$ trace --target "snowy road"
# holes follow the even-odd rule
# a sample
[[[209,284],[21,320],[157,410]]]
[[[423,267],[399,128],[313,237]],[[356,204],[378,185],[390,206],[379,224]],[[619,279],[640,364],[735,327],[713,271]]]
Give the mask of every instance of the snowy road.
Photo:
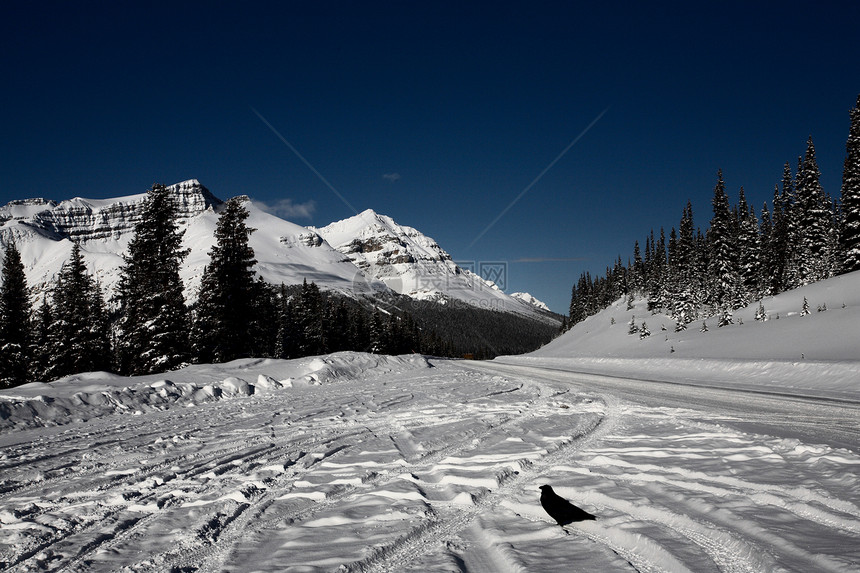
[[[856,571],[860,562],[860,454],[833,445],[856,436],[857,409],[849,404],[820,404],[804,415],[803,439],[778,433],[797,403],[777,397],[754,398],[796,404],[758,412],[760,404],[702,396],[703,403],[689,403],[665,390],[653,397],[630,381],[627,389],[570,381],[570,374],[528,371],[512,366],[413,361],[357,372],[341,357],[328,364],[328,375],[291,380],[288,387],[204,401],[102,416],[58,426],[4,432],[0,439],[0,560],[7,571],[489,571],[729,571]],[[540,508],[538,486],[544,484],[598,516],[598,521],[571,525],[567,536]],[[277,360],[223,373],[252,382],[260,373],[282,381]],[[846,432],[834,442],[814,439],[828,423],[845,424]],[[832,408],[846,408],[835,423]]]
[[[709,387],[701,384],[633,379],[621,376],[611,376],[569,371],[558,367],[539,367],[491,362],[473,364],[490,372],[535,377],[572,384],[577,387],[604,391],[649,406],[661,407],[668,406],[701,410],[712,420],[717,420],[716,414],[723,414],[722,422],[731,426],[783,437],[793,437],[812,443],[819,443],[860,453],[860,401],[805,395],[811,392],[779,391],[775,389],[752,389],[744,387]]]

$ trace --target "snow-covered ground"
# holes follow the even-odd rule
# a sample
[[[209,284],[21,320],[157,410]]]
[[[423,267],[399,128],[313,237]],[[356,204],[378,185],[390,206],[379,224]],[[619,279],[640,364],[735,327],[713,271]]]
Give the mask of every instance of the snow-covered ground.
[[[857,398],[860,393],[860,272],[854,272],[764,299],[761,303],[767,316],[767,321],[755,321],[759,301],[734,312],[734,324],[718,328],[714,318],[692,322],[683,332],[675,332],[675,323],[669,316],[648,312],[644,299],[636,299],[630,310],[626,301],[621,299],[605,310],[576,325],[572,330],[531,354],[503,359],[511,362],[646,379],[698,382],[704,385],[756,388],[772,391],[786,390],[818,396]],[[640,331],[644,322],[651,335],[641,339],[640,333],[628,334],[631,318]],[[804,297],[810,313],[803,316]],[[702,333],[703,321],[709,329]]]
[[[703,389],[685,386],[670,398],[638,399],[629,388],[648,396],[653,383],[627,380],[627,390],[613,390],[612,379],[517,365],[343,353],[297,361],[245,360],[217,366],[196,366],[160,376],[121,378],[97,373],[3,392],[0,449],[0,568],[11,571],[473,571],[695,571],[857,571],[860,557],[860,448],[837,448],[822,440],[782,436],[770,418],[805,413],[800,423],[856,427],[860,403],[799,400],[719,389],[713,400],[699,403]],[[599,517],[597,521],[568,525],[569,536],[548,517],[538,502],[542,483]],[[748,425],[767,404],[769,419]]]
[[[161,375],[129,379],[96,372],[0,392],[0,570],[17,571],[239,572],[244,571],[469,571],[855,572],[860,564],[860,272],[764,300],[768,322],[753,321],[757,303],[735,314],[737,324],[700,333],[698,323],[677,334],[668,318],[646,313],[640,300],[629,310],[623,300],[531,355],[482,363],[348,353],[290,361],[243,360],[221,365],[200,365]],[[546,484],[599,518],[560,529],[540,507],[538,486]],[[626,334],[631,317],[648,322],[650,338]],[[800,317],[804,296],[813,312]]]

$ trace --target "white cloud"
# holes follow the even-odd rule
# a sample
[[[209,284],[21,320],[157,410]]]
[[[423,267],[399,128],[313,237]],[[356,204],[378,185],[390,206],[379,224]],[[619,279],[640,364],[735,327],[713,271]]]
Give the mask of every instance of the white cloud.
[[[293,219],[311,219],[316,208],[314,200],[310,200],[304,203],[294,203],[292,199],[287,198],[279,200],[273,203],[269,202],[265,202],[255,199],[253,201],[256,206],[269,213],[288,220]]]
[[[390,182],[393,183],[401,179],[401,175],[396,172],[392,172],[394,173],[386,173],[382,175],[382,178],[385,179]]]

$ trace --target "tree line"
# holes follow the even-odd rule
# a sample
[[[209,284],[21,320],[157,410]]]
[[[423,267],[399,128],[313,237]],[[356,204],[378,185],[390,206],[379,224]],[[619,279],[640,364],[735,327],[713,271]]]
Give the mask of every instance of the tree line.
[[[722,172],[718,172],[713,198],[710,225],[704,232],[694,225],[692,205],[687,203],[678,226],[671,229],[667,238],[664,229],[645,238],[643,250],[636,240],[632,258],[624,265],[620,256],[603,276],[592,277],[588,272],[582,274],[572,290],[568,328],[607,307],[621,297],[645,296],[651,312],[665,312],[675,320],[677,330],[683,330],[693,320],[715,316],[719,327],[733,322],[732,312],[757,300],[840,274],[860,270],[860,100],[860,96],[849,114],[850,122],[840,199],[833,199],[822,187],[812,137],[807,142],[806,150],[793,172],[790,163],[785,164],[781,183],[775,186],[771,207],[765,202],[758,214],[747,201],[742,187],[736,204],[732,204],[727,195]]]
[[[314,282],[288,286],[267,284],[255,274],[256,259],[248,238],[255,231],[244,223],[249,215],[240,198],[229,199],[220,211],[209,263],[204,269],[197,299],[192,305],[186,304],[180,270],[189,251],[182,248],[183,233],[176,224],[176,201],[164,185],[156,184],[149,190],[122,265],[116,295],[107,303],[99,283],[88,273],[80,246],[77,242],[52,287],[36,309],[32,309],[20,253],[14,243],[6,248],[0,288],[0,387],[10,387],[37,380],[49,381],[83,371],[110,371],[125,375],[141,375],[173,370],[192,363],[220,363],[244,357],[292,358],[348,350],[390,354],[421,353],[442,356],[461,356],[468,353],[483,357],[531,350],[548,341],[556,327],[532,324],[536,321],[481,309],[432,309],[404,297],[359,300],[321,290]]]

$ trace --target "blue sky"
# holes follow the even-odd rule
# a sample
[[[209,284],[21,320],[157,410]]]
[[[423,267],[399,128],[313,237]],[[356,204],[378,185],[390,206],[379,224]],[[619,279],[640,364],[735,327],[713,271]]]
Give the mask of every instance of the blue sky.
[[[263,3],[20,3],[5,7],[0,37],[4,80],[0,98],[0,201],[37,196],[60,200],[76,196],[100,198],[143,192],[153,183],[197,178],[220,198],[241,194],[281,207],[296,223],[322,225],[354,214],[254,113],[255,109],[356,209],[372,208],[435,238],[458,261],[508,261],[508,291],[526,290],[564,313],[572,284],[585,269],[598,274],[620,254],[626,260],[651,228],[676,226],[687,200],[692,201],[697,225],[707,226],[717,169],[721,168],[733,200],[742,185],[757,211],[770,196],[787,160],[793,165],[813,135],[825,190],[838,197],[849,111],[860,92],[860,4],[853,2],[759,2],[607,3],[598,7],[574,2],[283,2]],[[477,237],[603,111],[605,115],[476,242]]]

